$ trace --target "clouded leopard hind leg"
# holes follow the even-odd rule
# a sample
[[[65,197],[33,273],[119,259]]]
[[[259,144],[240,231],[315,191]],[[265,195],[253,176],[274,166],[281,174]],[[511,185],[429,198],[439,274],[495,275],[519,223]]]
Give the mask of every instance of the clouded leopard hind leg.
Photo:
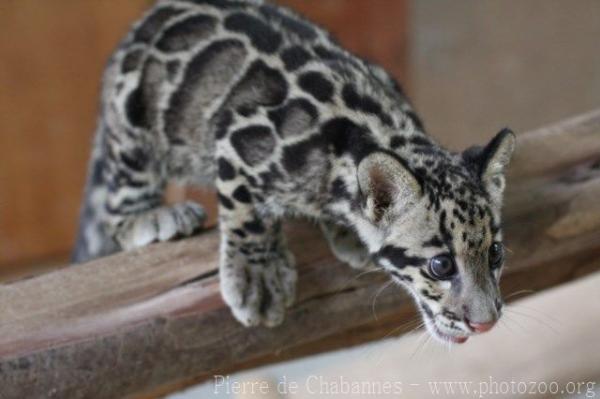
[[[117,225],[115,231],[115,238],[122,248],[127,250],[147,245],[154,242],[167,241],[190,236],[200,231],[206,219],[206,212],[202,206],[194,202],[188,201],[169,206],[162,206],[138,213],[125,216]]]

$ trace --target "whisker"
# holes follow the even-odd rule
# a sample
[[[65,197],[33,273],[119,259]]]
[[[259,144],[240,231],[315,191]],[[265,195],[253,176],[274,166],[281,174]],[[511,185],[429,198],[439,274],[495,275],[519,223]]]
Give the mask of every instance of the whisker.
[[[421,319],[420,315],[416,315],[401,323],[400,325],[393,328],[381,338],[379,340],[383,341],[401,329],[406,327],[411,328],[406,334],[413,332],[425,324]],[[366,353],[362,353],[360,357],[361,360],[364,360],[365,358],[369,358],[373,351],[373,348],[365,349],[369,351]],[[415,323],[417,323],[415,327],[412,328],[408,326],[410,326]]]
[[[371,309],[372,307],[372,313],[374,317],[375,321],[379,321],[376,312],[376,302],[379,295],[393,283],[393,280],[390,280],[390,281],[382,286],[376,293],[373,299]]]
[[[385,336],[381,338],[382,340],[387,338],[392,335],[396,332],[405,327],[407,327],[412,324],[420,321],[415,327],[408,331],[407,334],[412,332],[424,325],[424,322],[421,321],[420,320],[420,316],[416,316],[396,327],[391,330]]]
[[[526,313],[520,312],[514,309],[507,309],[507,311],[509,311],[516,315],[518,315],[522,317],[527,317],[546,327],[559,336],[560,334],[553,326],[537,317]]]
[[[419,343],[418,341],[417,347],[413,353],[411,354],[410,359],[413,359],[414,357],[421,348],[423,346],[430,336],[428,331],[424,331],[419,338]]]
[[[422,353],[425,353],[426,349],[427,350],[429,342],[431,341],[431,334],[428,333],[424,344],[422,348]]]
[[[384,339],[400,329],[410,323],[407,322],[395,328],[387,334],[386,335],[383,339]],[[418,329],[424,325],[424,321],[420,321],[422,322],[417,323],[417,325],[406,333],[407,334],[408,334]],[[379,357],[379,359],[374,364],[375,369],[380,364],[383,359],[383,355]],[[413,323],[420,320],[412,320]],[[367,359],[370,355],[370,354],[366,357]],[[360,359],[363,360],[364,362],[364,359]]]
[[[537,291],[530,289],[522,289],[524,290],[519,290],[512,293],[508,295],[504,298],[505,301],[518,295],[531,294],[536,293]]]
[[[375,268],[367,270],[366,270],[359,273],[349,278],[348,279],[347,281],[343,283],[337,292],[338,293],[339,293],[349,288],[351,283],[357,280],[363,276],[372,273],[376,272],[380,272],[385,273],[385,271],[381,269]]]
[[[370,268],[359,273],[354,276],[353,279],[358,279],[363,276],[370,273],[378,272],[385,273],[385,272],[383,269],[374,267],[372,268]]]
[[[549,319],[549,321],[552,321],[558,324],[562,324],[562,320],[559,319],[550,314],[539,309],[524,305],[520,303],[517,306],[520,308],[531,311],[535,312],[541,316],[543,316]]]
[[[453,344],[452,346],[452,343],[448,341],[448,342],[445,343],[447,350],[447,351],[449,354],[452,350],[454,346]]]
[[[506,320],[503,319],[499,319],[500,324],[508,330],[509,332],[514,334],[514,332],[508,325],[506,321]]]
[[[526,335],[530,334],[530,330],[529,332],[520,322],[513,318],[508,315],[506,315],[501,319],[499,320],[504,321],[505,318],[507,322],[509,321],[516,325],[521,330],[520,333]],[[508,326],[508,323],[505,325]]]

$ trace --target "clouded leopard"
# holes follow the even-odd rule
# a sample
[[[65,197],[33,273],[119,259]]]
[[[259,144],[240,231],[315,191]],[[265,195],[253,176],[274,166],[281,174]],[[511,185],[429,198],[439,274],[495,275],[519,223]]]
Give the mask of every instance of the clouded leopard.
[[[163,191],[168,181],[216,188],[219,202],[220,248],[221,294],[236,318],[245,325],[278,325],[294,299],[296,279],[294,259],[282,234],[281,220],[292,214],[317,219],[335,255],[355,268],[371,265],[383,269],[413,295],[431,334],[444,341],[464,342],[471,334],[489,329],[499,317],[502,305],[498,285],[503,259],[501,208],[505,180],[504,173],[515,144],[515,135],[505,128],[486,145],[455,154],[443,149],[429,136],[400,87],[383,69],[344,50],[328,33],[287,9],[258,0],[160,0],[136,23],[109,60],[103,79],[100,110],[74,259],[80,262],[117,251],[194,234],[202,225],[206,214],[200,205],[189,201],[170,206],[163,204]]]

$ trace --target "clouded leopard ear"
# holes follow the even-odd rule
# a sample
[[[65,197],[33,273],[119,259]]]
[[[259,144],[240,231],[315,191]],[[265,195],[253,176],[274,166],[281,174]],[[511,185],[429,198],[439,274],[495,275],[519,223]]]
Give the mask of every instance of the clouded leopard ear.
[[[505,173],[515,148],[516,140],[515,134],[509,129],[505,128],[498,133],[483,150],[481,156],[481,178],[488,192],[494,201],[501,202],[503,193],[505,186]]]
[[[367,217],[377,224],[394,210],[401,212],[409,207],[421,197],[422,193],[421,186],[416,178],[400,160],[389,154],[381,152],[375,152],[366,157],[358,164],[358,184],[364,199],[364,210]]]

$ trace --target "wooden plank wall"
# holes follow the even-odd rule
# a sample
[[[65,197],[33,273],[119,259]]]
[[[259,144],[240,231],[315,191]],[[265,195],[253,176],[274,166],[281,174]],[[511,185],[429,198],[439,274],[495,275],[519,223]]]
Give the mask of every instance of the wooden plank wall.
[[[0,6],[0,56],[2,60],[0,71],[0,204],[0,277],[15,268],[55,260],[62,261],[67,259],[74,237],[90,143],[94,127],[100,74],[106,59],[129,25],[151,1],[147,0],[98,0],[92,1],[70,0],[4,0]],[[381,62],[400,78],[405,78],[406,30],[405,1],[386,1],[386,7],[373,7],[373,0],[286,0],[281,2],[298,10],[332,30],[341,42],[362,55]]]
[[[55,0],[4,0],[0,6],[0,53],[3,61],[0,70],[0,113],[2,114],[0,131],[0,265],[15,265],[66,257],[72,244],[92,133],[94,128],[99,78],[106,59],[130,22],[138,15],[147,0],[106,1]]]

